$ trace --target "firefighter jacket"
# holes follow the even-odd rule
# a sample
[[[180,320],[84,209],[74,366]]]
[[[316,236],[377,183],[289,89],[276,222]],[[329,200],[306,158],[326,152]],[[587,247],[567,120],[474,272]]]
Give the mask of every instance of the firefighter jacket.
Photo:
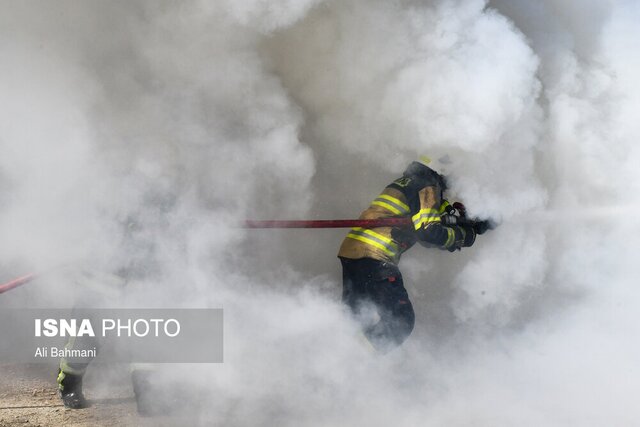
[[[426,247],[434,247],[453,251],[462,247],[471,246],[475,239],[475,232],[471,226],[445,225],[441,220],[441,216],[446,213],[449,203],[442,197],[446,186],[443,178],[430,168],[418,162],[412,162],[402,176],[387,186],[383,191],[359,217],[361,219],[376,219],[392,217],[410,217],[414,227],[398,227],[352,228],[342,243],[338,257],[351,259],[370,258],[391,263],[397,265],[402,254],[417,242]]]

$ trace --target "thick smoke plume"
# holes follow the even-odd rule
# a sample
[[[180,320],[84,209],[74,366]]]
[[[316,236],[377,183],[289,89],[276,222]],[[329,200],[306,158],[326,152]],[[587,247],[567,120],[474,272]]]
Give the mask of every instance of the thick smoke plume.
[[[0,17],[0,273],[8,279],[19,269],[47,271],[36,283],[2,296],[2,306],[73,306],[99,294],[103,304],[225,308],[225,363],[214,367],[178,367],[169,374],[202,391],[194,422],[230,425],[632,425],[640,418],[634,399],[640,389],[637,303],[638,243],[640,105],[639,6],[631,1],[410,0],[155,2],[3,2]],[[502,225],[459,254],[414,248],[400,263],[417,315],[415,332],[402,348],[384,357],[369,354],[340,304],[340,270],[335,254],[345,231],[246,231],[236,227],[243,218],[353,218],[412,160],[423,154],[436,158],[446,154],[454,161],[447,168],[452,199],[464,201],[471,215],[499,220]],[[125,285],[104,279],[111,273],[125,271],[129,280]]]

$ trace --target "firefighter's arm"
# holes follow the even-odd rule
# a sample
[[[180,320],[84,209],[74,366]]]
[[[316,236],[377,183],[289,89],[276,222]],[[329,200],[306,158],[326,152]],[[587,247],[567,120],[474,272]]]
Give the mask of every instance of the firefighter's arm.
[[[463,225],[446,225],[442,222],[441,213],[442,200],[440,196],[441,190],[436,186],[428,186],[419,191],[420,203],[420,210],[412,218],[419,240],[427,244],[451,251],[465,247],[469,247],[474,243],[476,234],[471,226]]]
[[[472,227],[468,226],[462,226],[458,225],[452,226],[446,226],[439,223],[434,223],[419,231],[419,238],[426,243],[437,246],[443,249],[446,249],[452,252],[463,247],[468,247],[473,245],[476,234]]]

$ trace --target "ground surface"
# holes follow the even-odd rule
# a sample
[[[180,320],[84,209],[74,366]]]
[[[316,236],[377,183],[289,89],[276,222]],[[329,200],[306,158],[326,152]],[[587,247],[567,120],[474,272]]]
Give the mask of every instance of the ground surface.
[[[57,395],[55,381],[56,367],[43,364],[30,364],[12,365],[0,364],[0,427],[15,426],[27,427],[46,426],[150,426],[173,425],[176,420],[154,417],[140,417],[137,412],[131,381],[126,368],[114,369],[91,369],[85,379],[86,394],[91,403],[91,407],[80,410],[65,409]],[[104,372],[108,370],[108,378]]]

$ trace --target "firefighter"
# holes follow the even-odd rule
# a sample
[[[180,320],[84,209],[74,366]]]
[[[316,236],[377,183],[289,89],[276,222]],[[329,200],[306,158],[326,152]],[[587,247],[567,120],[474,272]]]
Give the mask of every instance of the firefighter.
[[[77,307],[90,307],[101,308],[104,301],[114,302],[113,298],[127,298],[126,289],[137,281],[146,280],[151,280],[161,269],[155,258],[155,247],[152,234],[147,231],[142,220],[136,215],[132,214],[121,223],[123,232],[121,244],[114,258],[110,260],[110,264],[116,266],[105,271],[89,270],[82,269],[74,273],[74,288],[80,292],[75,297]],[[77,409],[88,407],[89,403],[83,394],[83,378],[89,365],[94,358],[68,358],[63,357],[60,361],[57,376],[58,392],[66,408]],[[65,347],[71,350],[78,350],[100,348],[102,344],[98,339],[91,337],[71,337]],[[166,209],[172,205],[173,196],[160,193],[153,198],[162,204],[155,208]],[[91,316],[91,308],[82,310],[87,315]]]
[[[90,406],[83,392],[83,378],[88,366],[92,361],[94,357],[61,357],[57,377],[58,391],[65,407],[72,409],[80,409]],[[77,305],[87,307],[94,307],[98,304],[95,299],[104,297],[103,293],[107,288],[113,292],[123,289],[126,282],[124,278],[114,274],[102,273],[95,271],[81,270],[73,273],[74,288],[78,290]],[[70,337],[65,346],[68,350],[88,350],[101,347],[101,342],[96,337],[88,336],[80,336],[76,337]],[[79,312],[75,307],[72,311],[72,317],[77,318],[91,317],[92,309],[85,308]],[[91,288],[93,292],[86,292]],[[91,322],[95,324],[96,320]]]
[[[102,301],[114,301],[114,298],[126,298],[125,290],[133,282],[149,275],[148,269],[156,268],[149,254],[143,250],[127,250],[125,245],[122,252],[128,256],[126,260],[116,259],[115,265],[125,265],[114,272],[92,271],[82,270],[74,274],[74,288],[78,290],[76,305],[80,307],[104,308]],[[93,361],[93,357],[63,357],[60,361],[57,377],[58,393],[65,407],[72,409],[88,408],[89,404],[83,393],[83,378],[89,365]],[[70,337],[65,347],[70,350],[87,350],[95,348],[100,349],[104,344],[99,338],[87,336]],[[92,308],[84,308],[79,315],[75,307],[72,311],[72,317],[92,317]],[[137,225],[130,222],[127,227],[131,230]],[[100,322],[96,320],[91,323]]]
[[[60,364],[57,377],[58,391],[65,407],[72,409],[81,409],[89,406],[87,401],[83,393],[83,377],[91,360],[75,360],[62,358]],[[84,343],[80,340],[72,338],[67,344],[65,348],[74,349],[97,347],[97,341],[84,339]]]
[[[415,319],[414,310],[404,285],[398,265],[401,255],[417,242],[426,247],[445,249],[452,252],[473,245],[477,234],[483,234],[490,226],[487,221],[467,222],[459,221],[454,208],[444,197],[446,186],[444,177],[428,166],[432,161],[423,156],[419,162],[412,162],[400,177],[387,186],[383,191],[360,216],[360,219],[375,219],[393,217],[410,217],[414,226],[407,228],[398,227],[352,228],[342,243],[338,255],[343,268],[343,287],[342,300],[362,324],[364,335],[377,351],[385,352],[402,344],[413,330]],[[379,318],[375,323],[365,320],[364,307],[373,307]],[[463,212],[464,207],[460,204],[453,204]]]

